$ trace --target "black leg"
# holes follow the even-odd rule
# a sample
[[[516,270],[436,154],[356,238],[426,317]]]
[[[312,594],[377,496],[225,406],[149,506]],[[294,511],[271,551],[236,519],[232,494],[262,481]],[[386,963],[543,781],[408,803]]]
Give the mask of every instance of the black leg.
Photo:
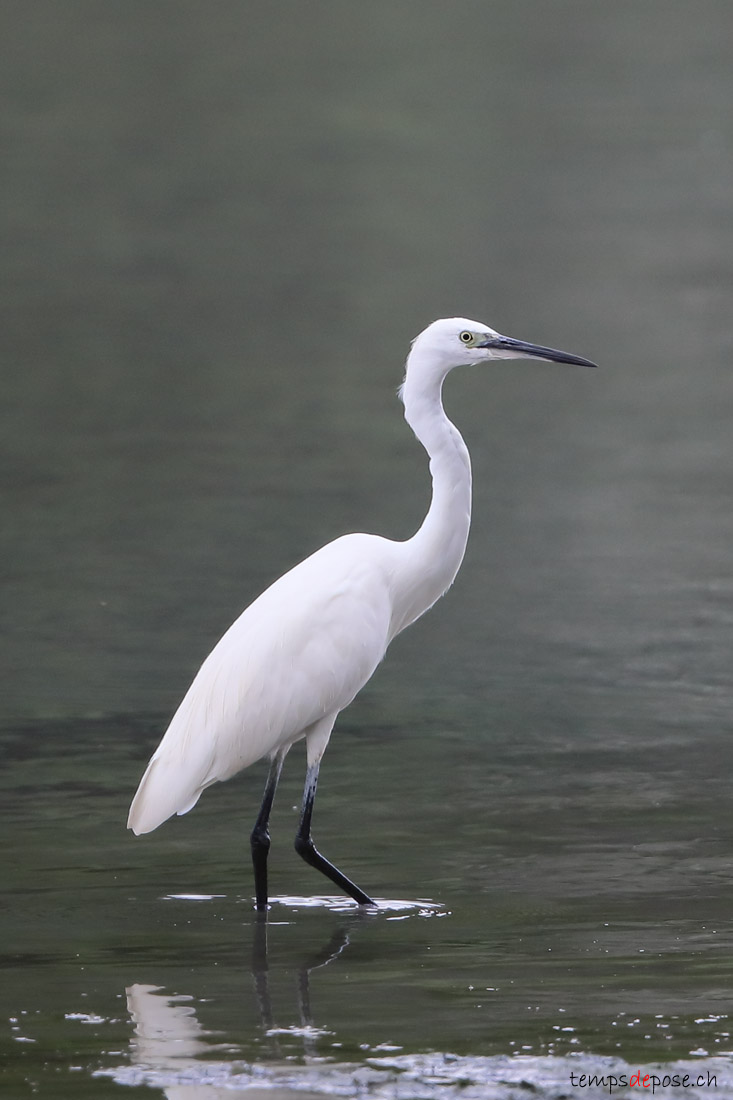
[[[255,882],[256,906],[257,910],[268,910],[268,890],[267,861],[270,845],[268,824],[276,789],[287,750],[281,750],[272,759],[260,810],[250,838]]]
[[[320,761],[308,767],[307,772],[300,823],[295,840],[295,849],[306,862],[324,874],[341,889],[361,905],[374,906],[376,903],[323,856],[317,850],[311,837],[311,820],[316,791]]]

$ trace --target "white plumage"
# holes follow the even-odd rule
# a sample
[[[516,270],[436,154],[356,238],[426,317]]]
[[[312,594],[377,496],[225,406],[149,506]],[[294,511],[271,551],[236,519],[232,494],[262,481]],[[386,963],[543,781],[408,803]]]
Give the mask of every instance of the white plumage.
[[[434,322],[413,343],[401,392],[406,419],[429,454],[433,486],[431,506],[423,524],[413,537],[401,543],[369,534],[348,534],[325,546],[278,579],[240,615],[207,657],[173,718],[142,779],[130,810],[128,825],[136,834],[150,832],[172,815],[189,812],[207,786],[230,777],[262,757],[270,757],[271,771],[252,841],[258,909],[267,907],[267,822],[283,758],[294,741],[306,737],[308,772],[296,847],[306,859],[364,905],[372,900],[315,850],[310,837],[310,823],[320,760],[337,716],[371,677],[393,637],[427,610],[450,586],[462,561],[470,526],[471,480],[469,455],[461,436],[445,415],[440,397],[443,380],[452,367],[498,358],[530,357],[593,366],[588,360],[507,338],[478,322],[456,318]]]
[[[171,815],[185,813],[194,806],[202,791],[217,780],[224,780],[273,751],[296,741],[316,722],[345,708],[371,676],[383,656],[390,638],[391,617],[389,560],[391,544],[372,535],[348,535],[322,548],[276,581],[240,615],[207,657],[177,711],[142,780],[130,812],[129,826],[138,834],[154,830]]]

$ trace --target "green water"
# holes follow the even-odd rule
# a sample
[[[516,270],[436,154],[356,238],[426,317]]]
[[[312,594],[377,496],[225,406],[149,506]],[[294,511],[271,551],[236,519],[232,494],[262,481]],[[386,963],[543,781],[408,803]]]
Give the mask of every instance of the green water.
[[[9,5],[0,28],[4,188],[0,310],[3,580],[0,719],[3,916],[1,1096],[217,1098],[266,1090],[407,1100],[609,1094],[574,1083],[571,1074],[689,1073],[695,1086],[656,1095],[733,1096],[733,831],[730,810],[733,601],[733,384],[731,373],[733,10],[726,3],[404,3],[90,3]],[[324,761],[313,829],[320,848],[381,905],[364,915],[297,858],[292,845],[305,770],[302,751],[289,756],[272,819],[271,910],[266,927],[252,912],[248,839],[264,781],[264,765],[207,792],[193,813],[139,839],[123,828],[143,766],[201,660],[241,608],[297,559],[348,529],[408,537],[428,502],[427,467],[394,398],[410,338],[436,315],[473,315],[509,334],[593,357],[600,371],[512,363],[450,377],[445,402],[473,452],[476,513],[464,567],[448,597],[395,643],[373,681],[339,721]]]
[[[423,733],[397,727],[367,732],[348,723],[329,751],[315,833],[324,849],[379,898],[380,912],[361,914],[348,900],[323,897],[323,882],[290,851],[301,774],[292,758],[273,821],[272,888],[275,898],[266,930],[253,913],[246,830],[263,776],[251,774],[207,794],[195,813],[140,842],[121,831],[127,798],[135,780],[135,748],[150,740],[152,722],[121,719],[27,725],[4,739],[9,768],[3,780],[3,819],[13,840],[3,859],[10,927],[3,948],[3,1013],[11,1022],[4,1070],[6,1095],[20,1095],[29,1081],[60,1096],[115,1094],[115,1080],[158,1088],[194,1082],[214,1088],[264,1073],[266,1080],[324,1086],[332,1062],[345,1082],[361,1068],[387,1078],[381,1059],[397,1059],[398,1073],[414,1072],[427,1089],[425,1061],[443,1051],[455,1056],[461,1076],[486,1085],[507,1053],[536,1059],[537,1087],[552,1085],[550,1056],[564,1059],[565,1086],[577,1053],[620,1058],[634,1067],[690,1059],[728,1079],[714,1059],[730,1052],[730,987],[733,971],[729,818],[723,776],[732,755],[721,739],[710,746],[722,778],[702,775],[693,747],[680,743],[634,749],[594,741],[575,748],[558,736],[522,744],[449,729],[427,719]]]

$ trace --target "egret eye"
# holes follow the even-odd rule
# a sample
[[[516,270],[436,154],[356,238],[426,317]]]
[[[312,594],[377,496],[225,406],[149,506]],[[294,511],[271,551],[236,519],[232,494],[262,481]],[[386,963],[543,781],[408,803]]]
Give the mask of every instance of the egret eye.
[[[476,341],[475,335],[467,330],[465,330],[460,333],[459,338],[465,346],[473,346]]]

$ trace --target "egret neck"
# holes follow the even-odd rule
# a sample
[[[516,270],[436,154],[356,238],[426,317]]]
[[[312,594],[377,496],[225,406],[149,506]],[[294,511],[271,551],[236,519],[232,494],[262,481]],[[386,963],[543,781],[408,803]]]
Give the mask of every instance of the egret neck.
[[[442,384],[450,368],[439,361],[433,361],[417,340],[408,358],[405,380],[400,392],[406,421],[429,456],[432,481],[432,497],[429,510],[420,528],[413,537],[398,545],[400,551],[395,577],[391,638],[428,610],[450,587],[459,569],[466,549],[471,517],[471,464],[468,450],[460,433],[446,415],[442,402]]]

